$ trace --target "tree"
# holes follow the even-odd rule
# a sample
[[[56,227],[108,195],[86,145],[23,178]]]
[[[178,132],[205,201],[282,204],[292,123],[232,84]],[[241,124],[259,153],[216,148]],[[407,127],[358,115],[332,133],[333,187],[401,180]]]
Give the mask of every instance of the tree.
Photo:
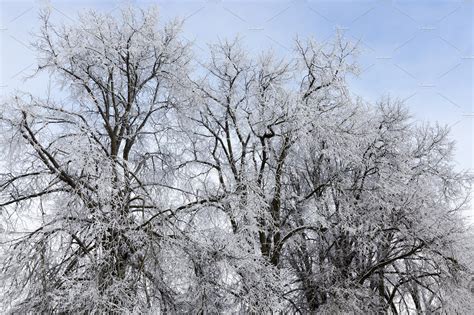
[[[301,164],[310,166],[298,171],[290,185],[300,196],[316,191],[318,196],[296,207],[294,222],[313,227],[315,220],[320,229],[301,233],[288,254],[288,262],[296,272],[295,289],[305,292],[295,298],[306,298],[302,303],[309,310],[313,311],[322,307],[329,312],[347,312],[355,309],[362,313],[375,309],[396,314],[413,310],[419,313],[428,313],[436,310],[466,312],[470,298],[467,292],[458,296],[465,303],[453,304],[447,296],[453,288],[460,289],[469,273],[467,266],[468,258],[462,262],[461,250],[455,248],[462,244],[464,229],[457,212],[465,205],[468,192],[464,186],[469,180],[469,175],[454,172],[449,157],[452,152],[452,143],[447,138],[447,129],[438,127],[417,127],[410,124],[406,112],[401,105],[386,100],[377,106],[374,113],[361,117],[355,113],[351,114],[358,122],[349,122],[350,129],[344,128],[346,117],[340,116],[342,128],[332,134],[317,134]],[[337,133],[343,133],[344,142],[336,140],[339,145],[327,145],[338,138]],[[302,231],[296,225],[294,231]],[[346,300],[352,300],[354,304],[348,304]]]
[[[297,39],[294,60],[280,59],[268,52],[254,58],[246,53],[239,40],[221,42],[210,46],[210,60],[197,63],[189,45],[179,37],[180,22],[159,26],[156,11],[127,9],[117,18],[92,11],[82,15],[77,26],[51,25],[47,9],[41,16],[43,24],[36,47],[40,58],[38,71],[48,71],[68,97],[39,98],[28,94],[14,96],[4,104],[1,115],[5,168],[0,178],[0,208],[7,227],[3,234],[2,281],[6,289],[3,296],[12,312],[81,313],[200,313],[285,311],[295,313],[387,312],[396,314],[413,310],[419,313],[466,311],[472,296],[469,291],[471,249],[465,247],[466,226],[460,213],[468,203],[471,177],[453,168],[452,147],[447,128],[413,125],[402,103],[387,98],[374,106],[352,99],[344,81],[348,73],[357,73],[353,46],[339,37],[328,43]],[[28,216],[23,228],[15,220]]]
[[[163,310],[172,301],[170,290],[161,277],[158,257],[147,254],[158,250],[169,227],[166,222],[173,212],[161,209],[166,203],[163,197],[161,173],[150,173],[150,167],[160,158],[166,156],[168,150],[161,146],[160,138],[166,134],[162,126],[175,102],[177,82],[189,63],[188,48],[177,36],[179,23],[170,24],[157,31],[156,12],[141,12],[125,9],[120,20],[91,11],[82,16],[79,25],[56,27],[50,24],[48,10],[42,13],[43,26],[36,47],[40,56],[38,71],[49,71],[72,97],[65,102],[39,99],[29,96],[13,100],[3,118],[4,128],[16,129],[10,140],[21,142],[24,157],[13,171],[3,176],[2,186],[9,194],[1,207],[15,205],[15,211],[40,207],[45,209],[44,221],[38,228],[15,242],[11,258],[26,269],[25,278],[16,279],[14,284],[29,288],[18,307],[18,311],[33,309],[58,312],[79,311],[128,310],[152,305],[153,297],[159,295]],[[40,268],[35,251],[43,247],[48,264]],[[43,285],[40,277],[48,277]],[[161,214],[154,211],[159,206]],[[6,271],[13,265],[7,264]]]

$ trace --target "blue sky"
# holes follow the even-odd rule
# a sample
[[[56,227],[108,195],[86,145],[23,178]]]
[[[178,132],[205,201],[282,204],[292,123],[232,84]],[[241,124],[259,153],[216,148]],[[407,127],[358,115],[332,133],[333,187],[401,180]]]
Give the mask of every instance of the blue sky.
[[[359,59],[362,71],[359,77],[350,77],[349,84],[353,93],[373,102],[386,95],[404,99],[416,120],[426,122],[437,122],[451,126],[453,139],[457,142],[456,160],[459,168],[473,169],[473,131],[474,119],[473,96],[474,43],[473,34],[474,6],[473,1],[313,1],[309,0],[239,1],[212,0],[207,1],[130,1],[126,3],[141,6],[157,4],[161,10],[164,20],[178,16],[184,18],[184,37],[195,42],[195,52],[206,51],[206,43],[239,35],[248,49],[256,53],[269,48],[282,55],[291,55],[293,42],[297,35],[302,38],[312,36],[320,40],[330,39],[338,29],[344,33],[346,38],[359,43],[360,52]],[[33,39],[31,33],[38,29],[37,13],[42,3],[37,1],[0,1],[1,16],[0,25],[1,64],[0,77],[1,95],[7,95],[16,90],[28,90],[39,94],[44,93],[48,80],[43,79],[24,82],[22,78],[34,69],[35,61],[34,53],[27,46]],[[54,18],[72,22],[80,9],[93,8],[105,11],[113,11],[122,3],[114,1],[51,1]]]

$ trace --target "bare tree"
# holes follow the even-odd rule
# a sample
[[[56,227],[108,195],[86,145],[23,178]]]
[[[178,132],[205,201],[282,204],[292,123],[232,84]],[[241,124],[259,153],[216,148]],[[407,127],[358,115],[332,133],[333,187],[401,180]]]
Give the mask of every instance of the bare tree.
[[[218,313],[227,312],[356,313],[466,312],[472,299],[469,289],[471,249],[465,246],[466,228],[460,213],[468,203],[470,176],[453,168],[452,147],[447,128],[413,125],[402,103],[387,98],[374,106],[352,99],[345,83],[346,75],[357,72],[354,46],[337,36],[333,42],[318,43],[313,40],[296,40],[294,59],[279,59],[272,53],[250,56],[237,40],[210,45],[210,60],[192,58],[189,46],[179,37],[180,22],[159,26],[156,11],[123,10],[120,19],[90,11],[83,15],[76,26],[52,26],[47,10],[40,15],[43,24],[36,47],[40,58],[38,71],[49,71],[62,92],[46,99],[20,94],[3,104],[1,121],[4,168],[0,178],[0,207],[6,228],[2,236],[3,298],[12,312],[78,313]]]
[[[166,131],[162,122],[168,119],[168,112],[177,102],[174,91],[189,62],[187,46],[177,36],[180,23],[169,24],[157,30],[157,12],[125,9],[120,20],[93,11],[83,14],[78,25],[56,27],[50,24],[48,10],[42,13],[43,26],[36,46],[41,60],[37,71],[48,71],[56,77],[60,86],[72,96],[66,101],[44,100],[30,96],[18,97],[9,104],[3,115],[3,128],[13,130],[11,141],[21,141],[23,159],[10,172],[2,175],[2,191],[7,194],[0,205],[8,211],[34,211],[38,206],[45,209],[45,221],[35,230],[13,241],[10,262],[4,267],[7,273],[17,264],[27,271],[10,283],[15,294],[18,286],[28,288],[17,307],[17,311],[36,309],[49,312],[78,311],[119,311],[152,307],[159,301],[161,309],[173,304],[171,290],[161,277],[159,256],[150,255],[159,251],[169,232],[168,222],[174,212],[165,209],[167,200],[162,198],[167,156],[172,154],[166,147]],[[40,248],[47,257],[48,264],[42,267],[38,264]],[[150,168],[161,168],[163,172],[150,173]]]

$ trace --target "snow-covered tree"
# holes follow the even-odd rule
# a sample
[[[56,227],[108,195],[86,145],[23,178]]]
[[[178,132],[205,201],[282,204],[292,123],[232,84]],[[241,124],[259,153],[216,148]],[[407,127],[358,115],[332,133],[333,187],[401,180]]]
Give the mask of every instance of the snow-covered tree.
[[[346,75],[358,72],[354,59],[354,46],[337,36],[333,42],[319,43],[313,40],[296,40],[294,59],[281,59],[268,52],[255,57],[246,52],[239,40],[221,42],[210,46],[209,60],[193,58],[190,46],[179,36],[180,22],[159,25],[157,11],[125,8],[119,18],[92,11],[82,14],[77,25],[53,25],[46,10],[41,13],[42,26],[36,46],[39,59],[38,72],[49,71],[58,90],[45,98],[21,93],[3,103],[0,122],[3,165],[0,178],[0,207],[2,219],[1,297],[11,313],[260,313],[273,312],[308,313],[436,313],[468,313],[473,301],[470,289],[472,251],[461,212],[467,206],[471,177],[453,167],[453,144],[445,127],[413,124],[402,102],[387,98],[372,106],[351,97],[345,83]]]

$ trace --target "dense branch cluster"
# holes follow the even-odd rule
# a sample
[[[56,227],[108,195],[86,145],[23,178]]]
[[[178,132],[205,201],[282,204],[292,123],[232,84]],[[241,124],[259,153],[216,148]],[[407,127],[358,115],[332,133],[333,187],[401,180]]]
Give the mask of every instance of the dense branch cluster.
[[[3,156],[0,175],[0,214],[2,218],[1,297],[6,308],[15,313],[256,313],[269,312],[308,313],[468,313],[473,301],[469,286],[472,254],[461,212],[467,204],[471,179],[466,173],[454,171],[452,156],[453,146],[444,127],[413,124],[402,103],[387,98],[372,106],[352,98],[346,88],[345,76],[358,70],[353,62],[354,46],[339,38],[327,43],[297,40],[293,60],[280,59],[268,52],[254,58],[243,49],[239,41],[226,41],[210,46],[210,58],[204,62],[192,57],[190,46],[179,37],[179,22],[158,27],[157,12],[124,9],[120,18],[93,12],[82,15],[77,25],[57,27],[50,22],[48,10],[43,12],[41,32],[36,46],[39,56],[39,71],[49,71],[60,89],[58,97],[40,98],[25,94],[6,101],[2,108],[0,125]]]

